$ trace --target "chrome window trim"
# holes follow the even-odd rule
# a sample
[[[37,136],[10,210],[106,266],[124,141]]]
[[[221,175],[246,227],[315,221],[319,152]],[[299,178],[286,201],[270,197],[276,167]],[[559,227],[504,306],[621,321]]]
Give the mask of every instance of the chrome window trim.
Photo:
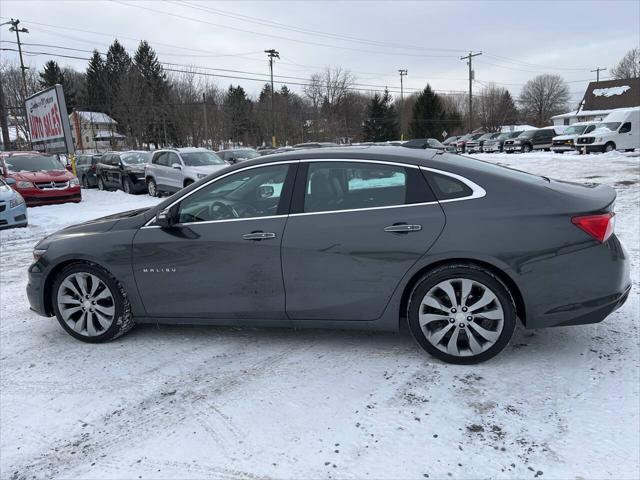
[[[244,221],[253,220],[264,220],[278,218],[285,218],[290,215],[272,215],[270,216],[239,218],[226,219],[195,222],[188,222],[177,224],[175,225],[183,226],[200,225],[217,223],[232,222]],[[145,225],[140,229],[163,228],[157,225]]]
[[[453,199],[439,200],[439,203],[446,203],[483,198],[486,194],[486,190],[482,187],[474,182],[460,175],[449,172],[427,167],[420,166],[419,169],[436,173],[456,179],[460,181],[466,185],[472,190],[472,194],[467,196],[462,197]]]
[[[439,203],[437,200],[432,202],[426,202],[406,204],[390,205],[386,206],[372,207],[368,207],[353,209],[334,210],[315,212],[306,212],[289,214],[290,217],[304,216],[311,215],[328,214],[345,213],[363,211],[376,210],[389,209],[410,207],[430,205],[438,205]]]
[[[237,169],[215,178],[203,184],[187,194],[183,196],[164,208],[164,210],[168,209],[192,195],[201,189],[217,181],[237,173],[247,170],[269,166],[285,164],[299,163],[299,160],[292,160],[288,161],[280,161],[248,166]],[[154,227],[161,228],[150,224],[155,221],[155,217],[146,222],[141,228]],[[266,217],[247,217],[249,218],[237,219],[225,219],[220,221],[246,220],[262,218],[268,218]],[[191,223],[205,223],[203,222],[188,222]],[[219,222],[219,220],[214,221],[206,221],[209,222]],[[178,224],[182,226],[186,224]]]

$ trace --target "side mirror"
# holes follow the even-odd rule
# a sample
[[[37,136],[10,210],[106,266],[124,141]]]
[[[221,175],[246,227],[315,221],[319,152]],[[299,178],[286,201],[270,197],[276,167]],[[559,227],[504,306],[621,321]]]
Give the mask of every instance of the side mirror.
[[[274,187],[270,185],[263,185],[258,188],[257,195],[259,199],[264,199],[272,197],[274,194]]]
[[[163,228],[170,228],[177,224],[177,207],[172,207],[159,211],[156,215],[155,220],[155,224]]]
[[[181,165],[177,163],[173,163],[172,166],[172,168],[179,170],[182,170],[182,166]]]
[[[13,178],[9,178],[11,177],[4,179],[6,184],[10,186],[14,185],[16,184],[16,180]]]

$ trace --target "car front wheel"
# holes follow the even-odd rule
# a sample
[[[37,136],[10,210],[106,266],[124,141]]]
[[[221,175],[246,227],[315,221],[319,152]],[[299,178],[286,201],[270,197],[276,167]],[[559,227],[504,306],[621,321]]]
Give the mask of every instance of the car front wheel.
[[[100,177],[98,177],[97,186],[98,184],[98,189],[102,191],[106,190],[106,187],[102,178]]]
[[[527,144],[525,144],[524,146],[523,144],[522,150],[524,153],[528,153],[531,152],[532,148]]]
[[[516,312],[513,299],[508,289],[502,281],[490,272],[474,265],[455,264],[437,268],[428,273],[418,284],[411,295],[408,312],[409,327],[415,339],[430,354],[443,361],[456,364],[473,364],[487,360],[498,354],[508,343],[514,331],[516,320]]]
[[[80,340],[90,343],[99,343],[112,340],[122,335],[131,329],[134,325],[129,302],[125,290],[111,274],[97,265],[86,263],[74,263],[62,269],[54,281],[52,292],[52,301],[57,319],[66,332]]]
[[[129,178],[125,178],[122,182],[122,188],[124,192],[128,194],[132,194],[134,189],[133,185],[130,179]]]
[[[609,142],[605,145],[604,150],[606,152],[610,152],[616,149],[615,143]]]
[[[154,179],[151,178],[147,180],[147,186],[148,194],[153,197],[158,197],[159,195],[158,188],[157,190],[157,185]]]

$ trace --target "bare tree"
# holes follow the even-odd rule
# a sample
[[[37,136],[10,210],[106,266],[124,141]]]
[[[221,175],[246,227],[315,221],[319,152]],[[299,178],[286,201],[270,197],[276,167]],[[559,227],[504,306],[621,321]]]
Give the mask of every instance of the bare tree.
[[[26,98],[23,91],[22,80],[22,75],[19,65],[14,62],[5,62],[0,65],[0,80],[3,84],[7,115],[8,116],[10,125],[15,125],[19,138],[29,139],[28,128],[26,121],[25,102]],[[27,96],[30,96],[40,90],[37,70],[31,65],[24,75],[26,76]]]
[[[488,131],[497,131],[501,125],[515,124],[518,114],[515,104],[508,90],[502,87],[499,87],[494,84],[489,84],[480,92],[479,107],[479,119],[483,128]]]
[[[537,76],[526,83],[522,90],[518,101],[521,105],[522,111],[527,120],[538,126],[543,126],[549,124],[551,116],[558,114],[567,109],[567,105],[570,97],[569,89],[565,81],[559,75],[543,74]]]
[[[636,47],[625,54],[625,55],[616,66],[611,69],[612,76],[616,79],[623,79],[636,78],[640,77],[640,48]]]

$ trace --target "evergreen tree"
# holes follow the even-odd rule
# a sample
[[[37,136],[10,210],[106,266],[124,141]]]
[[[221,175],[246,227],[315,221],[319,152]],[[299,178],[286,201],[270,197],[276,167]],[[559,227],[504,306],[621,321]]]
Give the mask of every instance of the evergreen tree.
[[[134,74],[139,76],[140,86],[139,102],[141,107],[141,120],[144,126],[146,141],[156,143],[163,136],[163,129],[168,121],[168,108],[166,102],[168,91],[168,81],[163,68],[159,61],[155,52],[146,41],[141,41],[134,55],[133,62],[136,68]]]
[[[385,141],[397,139],[399,130],[395,109],[392,103],[391,96],[386,88],[382,96],[377,93],[372,97],[367,110],[367,117],[363,125],[363,139],[366,141]]]
[[[86,70],[86,94],[85,103],[88,110],[95,110],[99,111],[106,108],[107,98],[107,86],[106,69],[105,64],[99,52],[94,50]]]
[[[118,98],[122,83],[129,72],[132,65],[131,58],[117,38],[108,49],[105,64],[105,77],[107,82],[106,87],[106,101],[108,113],[117,118],[118,113],[115,107],[118,103]]]
[[[413,106],[412,117],[410,124],[411,135],[415,138],[431,138],[442,139],[442,132],[447,128],[447,116],[440,98],[431,88],[428,84],[423,91],[419,93]]]
[[[224,100],[223,107],[226,120],[226,131],[228,138],[234,141],[240,141],[248,143],[251,126],[251,101],[247,97],[246,93],[242,87],[238,85],[237,87],[230,85]]]
[[[39,73],[39,84],[41,88],[45,89],[53,86],[57,84],[64,85],[64,76],[62,71],[56,61],[50,60],[44,66],[43,71]]]

